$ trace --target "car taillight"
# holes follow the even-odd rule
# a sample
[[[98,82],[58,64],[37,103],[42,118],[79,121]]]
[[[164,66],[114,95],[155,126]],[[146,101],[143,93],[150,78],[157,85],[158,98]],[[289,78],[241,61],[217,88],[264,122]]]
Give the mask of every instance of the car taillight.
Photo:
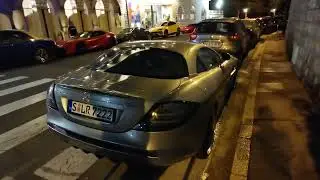
[[[239,34],[235,33],[234,35],[230,36],[230,40],[235,41],[241,40],[239,39],[241,38]]]
[[[55,84],[53,83],[49,88],[47,92],[47,97],[46,102],[47,106],[48,106],[54,109],[58,109],[57,105],[55,100],[54,93]]]
[[[141,121],[134,129],[142,131],[161,131],[166,130],[177,127],[178,126],[185,122],[188,118],[190,118],[191,113],[194,113],[198,107],[199,103],[189,102],[174,101],[174,102],[163,103],[154,105],[151,109],[144,117]]]
[[[196,39],[198,36],[196,30],[194,30],[190,35],[190,39],[191,41]]]

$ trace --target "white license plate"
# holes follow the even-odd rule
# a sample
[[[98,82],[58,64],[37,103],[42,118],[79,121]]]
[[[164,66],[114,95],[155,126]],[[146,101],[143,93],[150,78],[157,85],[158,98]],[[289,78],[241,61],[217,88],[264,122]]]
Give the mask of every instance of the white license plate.
[[[217,41],[207,41],[203,43],[206,45],[212,47],[220,47],[221,46],[221,42]]]
[[[96,106],[79,102],[70,100],[68,102],[68,111],[69,113],[81,115],[89,117],[96,119],[103,120],[109,122],[113,122],[114,118],[114,110],[112,109]]]

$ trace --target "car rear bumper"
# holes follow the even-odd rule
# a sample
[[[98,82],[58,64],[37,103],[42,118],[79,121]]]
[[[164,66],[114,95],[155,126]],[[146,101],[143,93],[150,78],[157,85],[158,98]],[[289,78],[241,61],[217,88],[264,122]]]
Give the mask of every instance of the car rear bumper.
[[[81,125],[69,120],[64,117],[57,111],[48,107],[48,125],[51,130],[62,137],[66,141],[72,145],[91,153],[101,156],[113,157],[113,158],[121,160],[136,160],[141,161],[158,166],[166,166],[182,160],[195,154],[201,146],[205,135],[204,126],[196,125],[198,123],[188,123],[188,125],[168,131],[154,132],[147,132],[132,130],[126,132],[120,133],[107,132]]]

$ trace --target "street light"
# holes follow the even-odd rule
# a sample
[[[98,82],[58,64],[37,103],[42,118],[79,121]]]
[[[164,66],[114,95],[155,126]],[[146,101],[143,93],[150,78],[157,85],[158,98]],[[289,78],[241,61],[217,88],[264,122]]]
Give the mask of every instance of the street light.
[[[270,13],[271,11],[275,17],[276,13],[276,9],[271,9]]]
[[[215,8],[219,10],[222,8],[223,4],[223,0],[218,0],[215,5]]]
[[[247,16],[249,9],[248,8],[244,8],[243,11],[245,14],[245,18],[247,18]]]

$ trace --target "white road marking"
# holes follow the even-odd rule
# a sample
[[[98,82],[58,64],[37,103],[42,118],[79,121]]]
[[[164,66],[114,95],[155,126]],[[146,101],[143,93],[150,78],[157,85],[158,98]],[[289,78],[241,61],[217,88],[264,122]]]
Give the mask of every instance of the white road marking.
[[[18,100],[5,105],[0,106],[0,116],[2,116],[12,112],[28,106],[44,100],[46,99],[46,91],[39,93],[28,97],[23,99]]]
[[[0,154],[1,154],[22,143],[39,134],[47,129],[46,120],[46,114],[35,119],[17,127],[4,133],[0,135]]]
[[[66,149],[61,153],[52,159],[44,165],[35,171],[34,174],[41,177],[42,178],[50,180],[75,180],[97,161],[97,157],[92,154],[87,154],[80,150],[72,147]]]
[[[17,92],[33,87],[47,83],[53,81],[54,79],[49,78],[46,78],[39,80],[24,84],[10,88],[3,90],[0,91],[0,97],[3,96]]]
[[[12,82],[24,79],[29,78],[25,76],[19,76],[17,77],[11,78],[0,81],[0,85],[6,84]]]

